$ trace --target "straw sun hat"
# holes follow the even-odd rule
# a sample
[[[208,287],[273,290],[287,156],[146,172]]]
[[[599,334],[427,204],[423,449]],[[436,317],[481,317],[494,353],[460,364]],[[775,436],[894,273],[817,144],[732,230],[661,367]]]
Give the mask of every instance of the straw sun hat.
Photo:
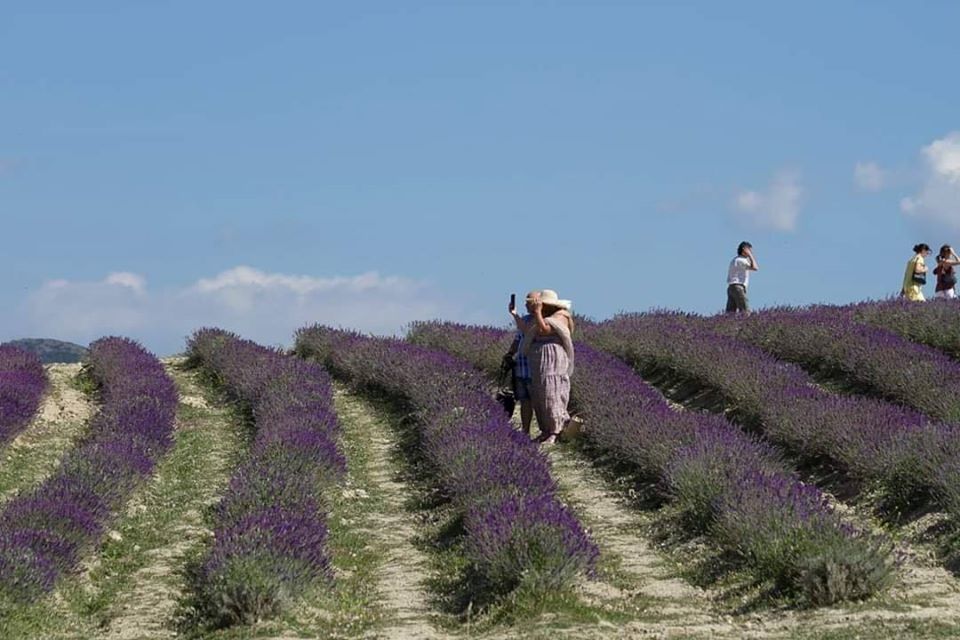
[[[556,307],[562,309],[569,310],[572,306],[572,301],[569,300],[559,299],[558,295],[555,290],[546,289],[540,290],[540,299],[543,305]]]

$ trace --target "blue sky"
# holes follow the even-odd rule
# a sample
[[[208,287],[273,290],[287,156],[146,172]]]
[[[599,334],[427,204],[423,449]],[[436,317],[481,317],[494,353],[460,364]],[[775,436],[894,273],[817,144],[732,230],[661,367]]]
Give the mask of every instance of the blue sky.
[[[165,1],[8,3],[0,11],[0,190],[6,277],[0,281],[0,337],[49,336],[84,342],[109,332],[130,335],[163,353],[176,351],[194,327],[217,323],[264,342],[287,343],[292,330],[310,320],[390,333],[416,317],[502,322],[507,294],[547,286],[574,300],[577,311],[596,317],[657,306],[712,313],[724,305],[726,265],[741,238],[753,241],[762,269],[751,284],[754,305],[849,301],[893,293],[914,243],[960,242],[960,83],[956,83],[960,5],[953,2],[695,2],[277,3]]]

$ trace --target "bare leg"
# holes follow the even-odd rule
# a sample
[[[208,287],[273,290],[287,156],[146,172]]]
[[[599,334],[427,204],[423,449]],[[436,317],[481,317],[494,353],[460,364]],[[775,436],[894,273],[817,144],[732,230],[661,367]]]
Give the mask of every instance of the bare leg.
[[[531,435],[531,425],[533,414],[532,402],[529,400],[522,400],[520,403],[520,411],[522,428],[527,435]]]

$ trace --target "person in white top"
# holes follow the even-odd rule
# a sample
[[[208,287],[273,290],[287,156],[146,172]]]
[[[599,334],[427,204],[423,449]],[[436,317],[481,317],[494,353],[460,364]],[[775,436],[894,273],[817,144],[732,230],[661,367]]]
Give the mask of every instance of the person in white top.
[[[749,276],[751,271],[758,271],[758,264],[753,254],[751,243],[743,241],[738,246],[737,255],[731,262],[728,270],[727,285],[727,296],[726,313],[749,313],[749,305],[747,295],[747,288],[749,284]]]

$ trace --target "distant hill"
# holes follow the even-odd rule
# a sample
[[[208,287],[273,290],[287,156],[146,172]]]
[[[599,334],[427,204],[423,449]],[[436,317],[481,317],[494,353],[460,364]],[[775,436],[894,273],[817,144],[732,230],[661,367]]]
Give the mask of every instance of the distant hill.
[[[73,363],[82,361],[87,352],[86,348],[74,343],[52,339],[17,339],[7,343],[37,354],[43,363]]]

